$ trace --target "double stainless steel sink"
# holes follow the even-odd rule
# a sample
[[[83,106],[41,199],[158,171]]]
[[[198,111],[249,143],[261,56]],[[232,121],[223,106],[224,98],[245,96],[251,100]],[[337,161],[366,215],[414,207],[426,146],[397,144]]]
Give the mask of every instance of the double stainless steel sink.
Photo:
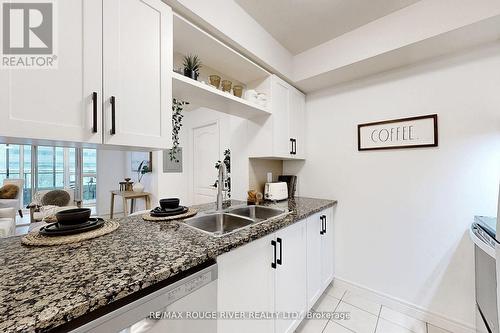
[[[253,225],[275,218],[283,217],[289,213],[287,209],[259,206],[235,206],[222,211],[203,213],[200,215],[183,221],[186,225],[214,236],[222,236]]]

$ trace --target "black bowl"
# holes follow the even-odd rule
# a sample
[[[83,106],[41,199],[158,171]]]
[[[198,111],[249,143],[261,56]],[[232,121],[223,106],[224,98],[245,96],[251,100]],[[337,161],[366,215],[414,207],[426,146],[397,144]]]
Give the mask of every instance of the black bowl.
[[[58,222],[63,225],[66,224],[78,224],[87,222],[89,220],[91,213],[91,208],[76,208],[74,209],[70,209],[62,211],[56,213],[56,218]]]
[[[180,200],[178,199],[180,198],[168,198],[166,199],[162,199],[159,201],[160,203],[161,208],[166,209],[171,209],[179,207]]]

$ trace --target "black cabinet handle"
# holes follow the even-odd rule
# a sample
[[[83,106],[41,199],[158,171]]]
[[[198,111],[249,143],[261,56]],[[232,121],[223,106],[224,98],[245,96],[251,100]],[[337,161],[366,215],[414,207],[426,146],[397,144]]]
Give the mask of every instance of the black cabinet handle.
[[[324,228],[324,216],[322,215],[321,217],[320,215],[321,227],[320,235],[323,235],[325,233]]]
[[[110,100],[111,106],[111,128],[110,133],[111,135],[115,135],[116,133],[116,129],[115,124],[116,126],[115,119],[116,121],[115,116],[115,96],[111,96]]]
[[[328,233],[327,232],[327,216],[325,215],[323,215],[324,221],[324,234]]]
[[[279,259],[276,260],[277,264],[282,265],[282,240],[281,238],[277,238],[277,242],[278,242],[280,246],[279,255]]]
[[[296,139],[292,138],[290,138],[291,145],[291,149],[290,154],[292,155],[296,155]]]
[[[92,133],[96,133],[98,132],[97,123],[97,96],[98,98],[97,92],[93,92],[92,94],[93,112],[93,120]]]
[[[271,243],[271,244],[274,248],[274,255],[273,260],[275,260],[271,263],[271,267],[275,269],[276,269],[276,241],[272,240]]]

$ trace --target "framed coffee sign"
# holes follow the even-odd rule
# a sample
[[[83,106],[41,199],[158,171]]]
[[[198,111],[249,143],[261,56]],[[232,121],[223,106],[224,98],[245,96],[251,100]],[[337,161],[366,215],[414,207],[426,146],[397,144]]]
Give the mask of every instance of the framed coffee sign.
[[[438,146],[438,137],[437,114],[429,115],[368,123],[358,125],[358,151],[370,150],[393,149],[428,147],[434,147]]]

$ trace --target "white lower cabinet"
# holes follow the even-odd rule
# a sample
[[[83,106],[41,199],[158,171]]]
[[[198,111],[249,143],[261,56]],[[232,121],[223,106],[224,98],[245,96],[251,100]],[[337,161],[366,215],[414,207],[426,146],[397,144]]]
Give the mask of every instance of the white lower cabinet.
[[[310,217],[307,226],[307,300],[308,310],[312,307],[333,279],[334,269],[334,260],[333,256],[334,252],[333,233],[333,209],[329,208]]]
[[[306,221],[302,221],[280,230],[276,233],[277,247],[277,268],[275,272],[275,312],[285,314],[299,314],[299,316],[291,316],[286,318],[279,319],[275,321],[275,332],[286,333],[292,333],[299,324],[301,320],[301,316],[307,311],[306,294]]]
[[[274,259],[271,243],[274,234],[254,241],[235,250],[218,257],[218,283],[217,308],[219,312],[228,314],[243,311],[253,312],[258,311],[273,313],[274,309],[274,295],[275,291],[274,276],[274,269],[270,266]],[[226,318],[218,321],[218,333],[224,332],[231,333],[252,333],[256,332],[269,333],[274,332],[274,324],[272,320],[241,320],[237,319],[231,320]]]
[[[324,211],[320,216],[324,216],[324,233],[322,234],[321,249],[320,258],[321,256],[321,280],[322,290],[328,287],[328,285],[332,282],[334,274],[334,245],[333,222],[333,207]]]
[[[302,317],[326,288],[333,278],[333,247],[332,208],[324,211],[218,257],[218,311],[228,314],[246,312],[261,315],[265,313],[287,315],[276,319],[222,319],[218,321],[218,333],[242,333],[246,332],[273,333],[292,333],[301,322]],[[320,234],[325,228],[325,232]]]
[[[321,255],[323,233],[321,233],[322,229],[322,224],[320,218],[320,213],[317,213],[310,217],[309,217],[307,225],[307,297],[307,301],[308,309],[310,309],[320,297],[322,292],[322,278],[321,273],[322,259]]]

